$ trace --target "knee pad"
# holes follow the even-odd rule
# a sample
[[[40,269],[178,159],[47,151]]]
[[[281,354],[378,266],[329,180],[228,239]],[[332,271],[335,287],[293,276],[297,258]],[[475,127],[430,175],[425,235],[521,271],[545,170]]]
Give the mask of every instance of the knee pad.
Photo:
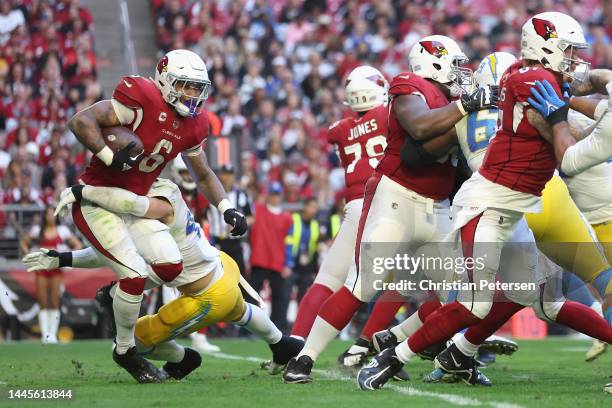
[[[462,305],[476,317],[479,319],[484,319],[488,314],[492,307],[492,302],[475,301],[469,302],[461,301],[463,302],[458,302]]]
[[[536,314],[539,319],[550,322],[555,322],[558,314],[564,302],[559,301],[553,302],[540,302],[538,301],[532,305],[532,308]]]
[[[152,269],[157,276],[165,282],[171,282],[183,271],[183,266],[182,261],[178,263],[174,263],[158,264],[151,265]]]
[[[120,279],[118,284],[120,289],[124,292],[131,295],[136,296],[141,296],[144,290],[146,282],[146,278],[140,277],[135,278],[126,278]]]

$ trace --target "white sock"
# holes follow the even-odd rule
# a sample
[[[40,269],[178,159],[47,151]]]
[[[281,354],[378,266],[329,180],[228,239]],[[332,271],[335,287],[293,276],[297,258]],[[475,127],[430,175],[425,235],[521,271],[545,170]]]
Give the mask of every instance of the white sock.
[[[126,353],[128,349],[134,346],[134,333],[136,321],[139,317],[140,307],[143,295],[132,295],[125,292],[118,287],[113,298],[113,310],[115,318],[117,334],[115,340],[117,353],[122,354]]]
[[[60,311],[57,309],[48,310],[48,335],[51,340],[57,341],[57,337],[60,320]]]
[[[282,339],[282,333],[274,324],[270,319],[266,312],[259,307],[249,303],[245,302],[245,310],[243,315],[240,320],[234,323],[245,328],[265,341],[269,344],[276,344]]]
[[[49,318],[47,309],[40,309],[38,314],[39,326],[41,334],[41,341],[45,343],[48,339],[48,329],[49,325],[48,324]]]
[[[305,355],[309,356],[313,361],[316,360],[321,353],[332,340],[338,335],[339,331],[333,326],[318,315],[315,320],[310,333],[303,348],[297,357]]]
[[[410,348],[407,341],[403,341],[395,347],[395,352],[399,359],[402,363],[407,363],[416,353],[413,352]]]
[[[401,342],[405,340],[409,337],[420,328],[423,324],[420,319],[417,311],[405,320],[399,324],[391,328],[390,330],[397,338]]]
[[[181,362],[183,360],[185,353],[184,347],[172,340],[150,347],[145,346],[136,339],[136,346],[139,353],[148,359],[165,361],[175,363]]]
[[[461,353],[469,357],[473,357],[477,353],[479,345],[475,345],[469,342],[462,333],[456,338],[453,338],[455,344]]]

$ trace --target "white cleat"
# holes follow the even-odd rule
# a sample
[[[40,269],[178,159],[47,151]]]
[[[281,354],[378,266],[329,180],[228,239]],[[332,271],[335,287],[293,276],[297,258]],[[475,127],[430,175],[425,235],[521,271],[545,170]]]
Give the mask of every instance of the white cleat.
[[[594,339],[594,340],[590,349],[586,352],[585,361],[589,362],[593,361],[600,356],[606,352],[608,344],[597,339]]]
[[[612,394],[612,383],[609,383],[605,385],[603,391],[604,389],[604,393],[608,394]]]
[[[193,336],[192,347],[199,352],[205,354],[220,352],[220,348],[217,346],[208,342],[206,335],[198,333]]]

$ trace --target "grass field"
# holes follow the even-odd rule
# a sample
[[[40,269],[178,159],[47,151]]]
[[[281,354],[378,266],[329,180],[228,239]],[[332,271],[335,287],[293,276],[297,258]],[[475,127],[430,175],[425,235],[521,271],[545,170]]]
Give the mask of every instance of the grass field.
[[[260,342],[244,340],[219,340],[215,342],[222,348],[223,354],[216,356],[204,356],[202,366],[185,380],[156,385],[138,385],[124,372],[114,365],[110,357],[110,341],[83,341],[62,345],[43,346],[33,342],[0,344],[0,406],[33,407],[49,406],[100,407],[277,407],[368,407],[375,408],[391,406],[400,407],[477,406],[503,408],[536,407],[597,407],[612,406],[612,395],[603,394],[602,387],[612,372],[612,353],[608,353],[594,363],[584,363],[583,356],[590,343],[582,340],[552,339],[545,341],[520,341],[520,350],[512,357],[498,357],[498,362],[486,369],[486,373],[494,382],[493,388],[470,387],[460,384],[425,384],[419,379],[431,369],[431,362],[414,360],[406,366],[413,378],[410,382],[393,382],[378,392],[364,392],[359,390],[354,379],[336,369],[335,359],[348,343],[338,341],[333,343],[317,363],[314,383],[306,385],[283,385],[279,376],[271,376],[259,369],[258,360],[268,358],[268,347]],[[8,399],[8,389],[72,389],[72,399],[60,401],[17,401]]]

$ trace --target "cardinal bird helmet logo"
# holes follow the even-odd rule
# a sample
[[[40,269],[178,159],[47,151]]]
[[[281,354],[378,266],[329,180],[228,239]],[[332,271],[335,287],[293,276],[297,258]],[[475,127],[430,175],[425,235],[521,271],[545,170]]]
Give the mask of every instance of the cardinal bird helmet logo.
[[[160,74],[163,72],[167,72],[168,68],[167,69],[168,63],[168,58],[169,57],[165,56],[164,57],[160,59],[157,65],[157,70]]]
[[[420,44],[427,52],[434,56],[438,58],[442,57],[444,55],[448,55],[448,51],[442,43],[438,41],[421,41]]]
[[[533,18],[532,23],[537,34],[546,40],[553,38],[558,38],[558,35],[555,26],[549,21],[537,18]]]

